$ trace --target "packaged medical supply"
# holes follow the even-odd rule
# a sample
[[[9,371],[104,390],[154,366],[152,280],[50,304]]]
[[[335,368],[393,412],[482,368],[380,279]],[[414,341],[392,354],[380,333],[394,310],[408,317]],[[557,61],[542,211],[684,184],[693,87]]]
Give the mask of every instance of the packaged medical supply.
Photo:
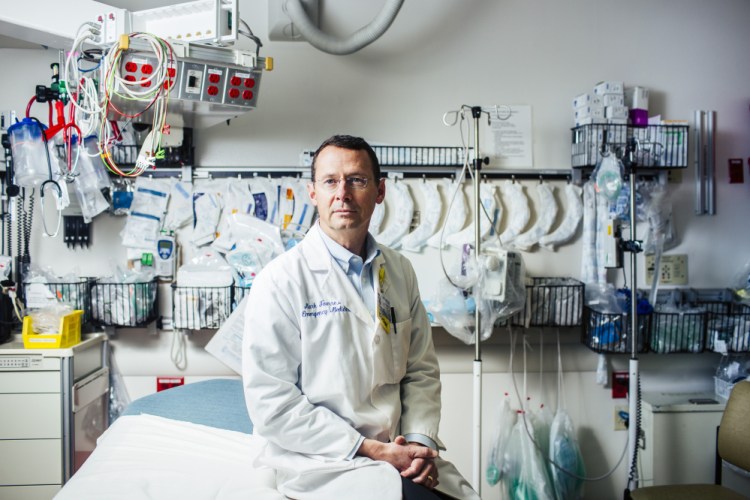
[[[393,180],[389,179],[387,190],[389,194],[387,199],[389,215],[387,224],[385,229],[374,237],[381,244],[393,248],[399,248],[401,244],[401,238],[407,234],[409,230],[413,216],[414,208],[414,203],[407,184],[403,181]]]
[[[625,105],[630,108],[634,108],[648,110],[649,104],[649,89],[638,86],[626,88],[624,92],[625,100]]]
[[[129,213],[125,226],[121,233],[123,247],[142,248],[151,250],[154,246],[159,233],[162,217],[166,210],[171,186],[170,180],[164,179],[155,179],[141,176],[137,178]]]
[[[541,183],[537,185],[537,192],[539,200],[538,211],[538,217],[532,228],[521,234],[513,241],[513,246],[518,249],[524,251],[528,251],[539,242],[541,238],[549,232],[557,216],[558,208],[554,195],[554,186],[547,183]]]
[[[209,186],[199,192],[193,192],[193,209],[195,216],[195,223],[191,240],[197,246],[205,245],[214,241],[217,235],[218,225],[223,206],[223,200],[218,193],[224,191],[224,186]]]
[[[494,184],[486,183],[480,184],[480,199],[482,204],[483,210],[480,214],[480,238],[483,239],[487,237],[501,215],[500,209],[495,197],[496,188]],[[462,248],[466,244],[473,243],[475,238],[474,223],[472,222],[467,227],[460,231],[446,237],[444,241],[451,246]]]
[[[628,115],[630,120],[630,124],[634,126],[642,127],[646,127],[648,124],[648,111],[645,109],[630,109]]]
[[[506,180],[501,186],[502,201],[506,206],[509,219],[506,228],[500,235],[500,240],[503,245],[510,245],[524,230],[530,218],[530,211],[529,202],[522,185],[510,180]]]
[[[577,108],[574,112],[574,119],[578,120],[586,118],[598,118],[600,119],[605,118],[604,108],[600,106],[583,106],[585,107]]]
[[[437,183],[423,179],[417,186],[422,195],[424,202],[424,208],[421,212],[421,218],[419,224],[413,231],[402,238],[402,249],[415,252],[420,251],[430,237],[436,233],[441,215],[442,211],[442,203]]]
[[[604,114],[607,119],[628,119],[628,108],[624,106],[620,105],[618,106],[608,106],[604,108]]]
[[[565,195],[567,204],[565,216],[562,222],[553,232],[540,238],[539,243],[541,247],[554,251],[555,247],[568,241],[574,236],[581,221],[583,215],[582,192],[582,188],[573,184],[567,184],[565,187]]]
[[[595,95],[614,94],[623,94],[624,90],[623,81],[602,81],[595,85],[593,90]]]
[[[573,100],[573,110],[584,107],[589,106],[601,107],[603,104],[600,96],[588,93],[577,96]]]
[[[190,182],[182,182],[175,179],[171,187],[168,205],[164,225],[165,230],[175,231],[186,225],[193,219],[192,200],[193,184]]]
[[[600,96],[603,107],[614,106],[625,106],[625,100],[623,94],[604,94]]]

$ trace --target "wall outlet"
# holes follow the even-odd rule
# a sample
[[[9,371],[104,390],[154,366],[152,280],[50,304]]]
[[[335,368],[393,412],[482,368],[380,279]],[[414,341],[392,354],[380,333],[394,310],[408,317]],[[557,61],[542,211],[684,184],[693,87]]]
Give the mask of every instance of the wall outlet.
[[[687,255],[683,254],[672,254],[670,255],[662,255],[660,265],[659,275],[660,284],[667,285],[688,285],[687,260]],[[651,285],[653,281],[655,272],[655,255],[646,255],[645,264],[645,280],[647,285]]]
[[[614,408],[614,431],[626,431],[627,429],[625,422],[621,415],[624,412],[626,415],[628,412],[628,406],[622,405],[616,405]]]

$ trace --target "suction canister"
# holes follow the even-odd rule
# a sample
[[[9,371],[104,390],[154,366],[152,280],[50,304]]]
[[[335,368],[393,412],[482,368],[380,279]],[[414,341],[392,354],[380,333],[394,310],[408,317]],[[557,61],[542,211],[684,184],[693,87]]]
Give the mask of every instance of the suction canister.
[[[46,143],[43,136],[45,127],[29,117],[22,120],[10,126],[8,132],[13,160],[15,184],[25,188],[34,188],[50,178]]]

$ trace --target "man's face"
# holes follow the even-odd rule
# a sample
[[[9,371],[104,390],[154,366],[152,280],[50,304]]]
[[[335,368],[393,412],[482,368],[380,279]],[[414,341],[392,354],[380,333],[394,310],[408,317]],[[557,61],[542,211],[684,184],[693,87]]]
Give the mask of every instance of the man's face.
[[[362,235],[366,234],[375,205],[383,201],[385,194],[385,180],[375,179],[370,160],[365,151],[345,149],[333,146],[328,146],[318,153],[315,163],[315,178],[308,186],[308,192],[313,204],[317,207],[321,226],[325,232],[335,240],[337,234],[353,234]],[[358,189],[343,180],[347,179],[354,180],[358,178],[367,180],[367,184],[364,188]]]

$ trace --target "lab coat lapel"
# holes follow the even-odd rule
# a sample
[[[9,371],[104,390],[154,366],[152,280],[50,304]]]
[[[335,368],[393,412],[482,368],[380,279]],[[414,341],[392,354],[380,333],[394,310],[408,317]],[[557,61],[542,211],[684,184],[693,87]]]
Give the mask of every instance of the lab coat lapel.
[[[373,320],[366,306],[356,290],[343,271],[334,261],[322,239],[319,226],[315,224],[304,240],[310,244],[303,247],[303,251],[312,271],[321,275],[321,291],[341,301],[342,305],[353,312],[357,318],[369,325],[373,326]]]

